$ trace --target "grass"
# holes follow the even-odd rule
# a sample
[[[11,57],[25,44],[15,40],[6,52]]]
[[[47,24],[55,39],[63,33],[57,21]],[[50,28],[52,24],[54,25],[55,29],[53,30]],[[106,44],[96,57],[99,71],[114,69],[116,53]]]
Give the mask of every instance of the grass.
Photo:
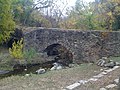
[[[120,57],[109,57],[111,58],[108,58],[112,60],[120,63]]]
[[[99,74],[100,72],[101,67],[99,67],[93,64],[84,64],[71,68],[59,70],[49,71],[44,74],[37,75],[35,74],[30,74],[30,76],[18,76],[18,75],[5,78],[1,79],[0,82],[0,90],[63,90],[64,87],[65,89],[65,87],[74,83],[77,81],[82,80],[86,80],[90,78],[95,75]],[[105,84],[105,86],[112,82],[109,80],[113,80],[112,81],[119,75],[120,69],[117,69],[119,70],[113,72],[113,73],[108,74],[107,78],[102,78],[101,77],[102,81],[98,81],[97,83],[95,82],[89,83],[85,85],[84,85],[81,87],[76,88],[75,90],[80,90],[80,89],[81,88],[81,90],[95,90],[99,90],[100,87],[104,87]],[[112,89],[115,90],[117,89]]]
[[[8,49],[1,46],[0,47],[0,70],[13,70],[13,66],[16,64],[23,64],[28,63],[26,64],[35,63],[40,63],[45,62],[45,60],[41,58],[41,54],[36,53],[36,55],[34,55],[34,52],[33,53],[29,52],[29,54],[27,51],[26,56],[29,58],[25,59],[15,59],[10,56],[9,51]],[[35,56],[37,56],[33,58],[28,56]],[[33,55],[31,55],[32,53]],[[27,59],[27,63],[26,61]]]
[[[1,79],[0,80],[0,90],[61,90],[67,86],[70,85],[75,82],[81,80],[86,80],[90,78],[95,75],[99,74],[100,72],[101,67],[99,67],[93,64],[81,64],[81,65],[73,67],[73,68],[64,69],[55,71],[49,71],[44,74],[36,75],[37,74],[32,74],[29,76],[21,76],[17,75],[8,77]],[[12,59],[8,53],[8,51],[0,48],[0,51],[2,51],[4,52],[0,52],[0,70],[11,70],[13,65],[15,62],[13,58]],[[103,86],[104,82],[102,85],[100,85],[97,83],[89,83],[91,84],[86,84],[88,85],[81,88],[84,88],[80,90],[99,90],[98,88]],[[109,58],[115,61],[120,62],[120,57],[111,57]],[[115,79],[115,75],[117,76],[120,71],[119,69],[117,72],[113,73],[113,75],[111,74]],[[33,60],[38,60],[42,59],[39,57],[37,57]],[[106,80],[106,85],[107,85],[109,80]],[[78,89],[75,90],[79,90],[79,87]],[[104,78],[103,81],[105,80]]]
[[[96,74],[98,73],[100,69],[100,67],[95,66],[97,65],[86,64],[82,64],[84,65],[77,66],[73,68],[64,69],[56,71],[49,71],[44,74],[38,75],[34,74],[30,74],[32,75],[28,77],[24,76],[13,76],[5,78],[0,80],[0,84],[1,90],[12,90],[10,89],[15,90],[60,90],[64,87],[73,83],[80,80],[81,79],[87,79],[91,77],[92,77],[92,75],[96,73]],[[98,71],[98,72],[94,72],[94,71]]]
[[[82,80],[86,80],[90,78],[95,75],[99,74],[100,72],[101,67],[99,67],[93,64],[84,64],[71,68],[66,69],[51,71],[49,71],[44,74],[36,75],[37,74],[32,74],[29,76],[17,76],[19,75],[4,78],[0,80],[0,90],[61,90],[67,86],[72,84],[76,82],[77,81]],[[89,83],[91,84],[87,84],[87,85],[82,87],[83,89],[81,90],[89,90],[88,88],[90,88],[90,90],[98,90],[99,87],[102,87],[97,85],[100,85],[97,83]],[[120,72],[118,71],[114,74],[118,75],[116,73]],[[107,84],[109,80],[106,80]],[[76,89],[76,90],[80,90],[78,89],[80,88]],[[105,80],[104,78],[103,81]]]
[[[0,53],[0,70],[12,70],[12,65],[13,67],[12,63],[13,65],[13,59],[9,56],[11,55],[7,54]]]
[[[0,46],[0,70],[11,70],[12,69],[11,65],[12,63],[12,59],[9,54],[8,51],[8,49],[4,47]]]

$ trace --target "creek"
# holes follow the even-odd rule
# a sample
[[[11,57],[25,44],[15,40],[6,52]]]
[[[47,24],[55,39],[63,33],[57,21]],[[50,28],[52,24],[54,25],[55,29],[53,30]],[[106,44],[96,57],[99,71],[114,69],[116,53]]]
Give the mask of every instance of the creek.
[[[7,77],[9,77],[13,75],[17,75],[24,76],[26,74],[30,74],[31,73],[36,74],[36,71],[41,68],[46,68],[44,69],[48,70],[52,67],[54,66],[52,65],[53,63],[54,62],[50,61],[42,64],[34,64],[20,65],[16,65],[12,71],[2,70],[0,70],[0,79]]]

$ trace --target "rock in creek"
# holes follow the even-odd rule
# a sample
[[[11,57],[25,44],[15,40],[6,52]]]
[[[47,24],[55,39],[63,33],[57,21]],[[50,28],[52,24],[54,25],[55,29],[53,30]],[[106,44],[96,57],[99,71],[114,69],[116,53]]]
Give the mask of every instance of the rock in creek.
[[[97,63],[95,63],[99,66],[104,67],[114,68],[112,67],[117,66],[119,65],[119,63],[112,60],[107,59],[107,57],[102,57],[102,59],[99,59]]]
[[[57,63],[53,63],[54,66],[49,70],[56,70],[63,69],[63,66],[61,64]]]
[[[39,69],[35,72],[38,74],[42,74],[46,72],[46,70],[44,69]]]

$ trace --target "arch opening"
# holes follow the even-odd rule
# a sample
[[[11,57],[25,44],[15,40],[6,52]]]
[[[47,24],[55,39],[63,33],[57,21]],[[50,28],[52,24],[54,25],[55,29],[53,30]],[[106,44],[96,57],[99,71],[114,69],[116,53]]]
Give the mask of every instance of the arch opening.
[[[50,57],[54,57],[54,60],[52,61],[62,64],[64,66],[69,66],[69,64],[73,63],[73,55],[71,51],[69,50],[64,46],[58,43],[54,43],[56,44],[52,44],[48,46],[47,46],[43,52],[46,52],[49,58]]]

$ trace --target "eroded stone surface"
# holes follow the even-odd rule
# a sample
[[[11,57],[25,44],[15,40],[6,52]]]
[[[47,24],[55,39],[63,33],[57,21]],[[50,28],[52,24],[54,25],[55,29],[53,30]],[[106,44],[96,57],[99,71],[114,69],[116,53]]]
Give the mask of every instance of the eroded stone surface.
[[[120,83],[119,82],[119,79],[115,79],[114,82],[116,84]]]
[[[30,49],[31,47],[35,49],[39,52],[41,52],[48,46],[56,43],[60,44],[64,46],[73,53],[74,62],[76,63],[80,63],[84,61],[85,62],[94,62],[100,58],[106,56],[119,56],[120,54],[120,32],[116,32],[102,31],[85,31],[73,30],[69,30],[51,29],[37,28],[33,30],[30,29],[29,31],[31,32],[25,32],[24,35],[24,44],[25,49]]]
[[[67,86],[66,89],[71,90],[72,90],[77,87],[81,85],[80,83],[74,83],[74,84]]]
[[[100,90],[108,90],[105,88],[100,88]]]
[[[116,84],[111,84],[107,86],[105,87],[107,88],[113,88],[117,86]]]
[[[53,63],[53,67],[50,69],[51,71],[54,70],[59,70],[64,68],[61,64],[57,63]]]
[[[35,72],[38,74],[42,74],[46,72],[46,70],[44,69],[39,69]]]

